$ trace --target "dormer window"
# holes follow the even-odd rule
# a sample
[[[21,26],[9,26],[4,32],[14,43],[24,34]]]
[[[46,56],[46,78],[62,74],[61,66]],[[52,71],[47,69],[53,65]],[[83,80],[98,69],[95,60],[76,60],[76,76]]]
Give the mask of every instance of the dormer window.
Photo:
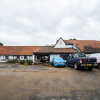
[[[59,43],[62,44],[62,42]]]

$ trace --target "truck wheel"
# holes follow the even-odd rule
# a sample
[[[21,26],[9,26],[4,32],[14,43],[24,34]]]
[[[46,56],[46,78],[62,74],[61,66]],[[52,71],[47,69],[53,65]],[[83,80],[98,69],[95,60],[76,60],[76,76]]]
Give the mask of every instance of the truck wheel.
[[[94,67],[89,68],[88,66],[88,70],[92,70],[93,68]]]
[[[100,69],[100,64],[98,64],[98,68]]]
[[[78,70],[79,68],[77,64],[75,62],[74,66],[75,70]]]

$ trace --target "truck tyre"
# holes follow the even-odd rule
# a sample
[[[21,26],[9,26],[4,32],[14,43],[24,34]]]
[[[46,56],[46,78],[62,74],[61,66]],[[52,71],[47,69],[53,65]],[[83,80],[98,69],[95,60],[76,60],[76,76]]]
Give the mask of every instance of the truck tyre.
[[[74,66],[75,70],[78,70],[79,68],[77,64],[75,62]]]
[[[100,64],[98,64],[98,68],[100,69]]]
[[[88,66],[88,70],[92,70],[93,68],[94,67],[89,68]]]

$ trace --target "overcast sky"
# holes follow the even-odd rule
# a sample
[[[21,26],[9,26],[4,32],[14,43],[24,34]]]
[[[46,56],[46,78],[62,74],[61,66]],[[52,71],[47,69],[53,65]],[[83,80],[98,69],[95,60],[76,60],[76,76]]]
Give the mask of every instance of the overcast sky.
[[[0,42],[1,42],[6,46],[11,46],[15,45],[16,46],[20,45],[20,46],[24,45],[24,46],[38,45],[55,44],[56,40],[60,38],[58,37],[61,37],[66,40],[71,38],[75,38],[81,40],[100,40],[100,0],[0,0]]]

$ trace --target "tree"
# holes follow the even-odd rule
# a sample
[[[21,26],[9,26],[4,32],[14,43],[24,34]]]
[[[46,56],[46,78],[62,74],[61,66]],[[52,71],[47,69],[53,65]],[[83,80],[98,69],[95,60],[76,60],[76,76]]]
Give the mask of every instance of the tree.
[[[0,42],[0,46],[3,46],[2,42],[1,44]]]
[[[71,40],[78,40],[74,38],[72,39],[68,39]]]
[[[54,44],[46,44],[48,45],[44,45],[47,46],[54,46]]]

